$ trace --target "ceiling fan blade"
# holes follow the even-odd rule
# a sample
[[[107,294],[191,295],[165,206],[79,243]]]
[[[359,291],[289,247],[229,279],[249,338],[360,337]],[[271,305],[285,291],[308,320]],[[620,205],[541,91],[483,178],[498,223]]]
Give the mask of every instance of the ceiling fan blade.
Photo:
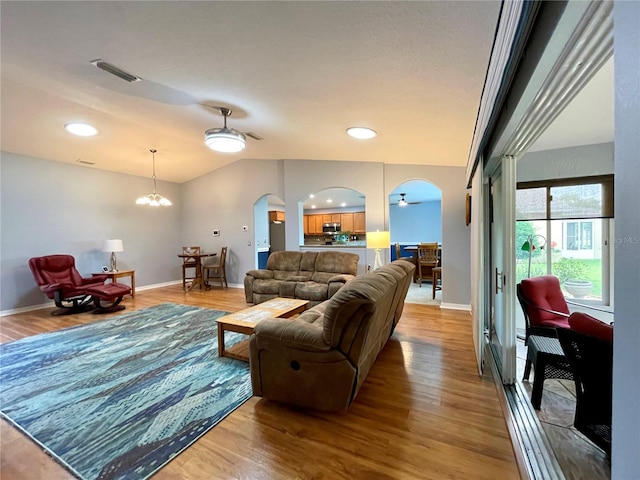
[[[263,140],[263,137],[260,136],[253,132],[245,132],[245,135],[255,140]]]

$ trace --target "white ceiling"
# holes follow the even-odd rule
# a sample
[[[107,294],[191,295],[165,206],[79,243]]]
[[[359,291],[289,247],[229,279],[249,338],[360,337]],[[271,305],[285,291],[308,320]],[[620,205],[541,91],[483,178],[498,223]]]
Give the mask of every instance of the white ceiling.
[[[467,159],[500,5],[500,1],[286,2],[48,2],[1,2],[2,150],[65,162],[94,162],[95,168],[142,176],[151,176],[151,147],[156,149],[157,178],[182,183],[239,159],[312,159],[465,166]],[[211,152],[203,143],[204,130],[222,126],[222,118],[216,110],[204,105],[222,105],[234,109],[228,123],[230,127],[259,134],[264,141],[248,140],[247,148],[237,155]],[[143,82],[127,83],[89,64],[98,57],[142,78]],[[72,137],[62,126],[72,120],[86,120],[98,128],[100,134],[91,138]],[[345,135],[348,126],[369,126],[380,133],[375,139],[361,142]]]

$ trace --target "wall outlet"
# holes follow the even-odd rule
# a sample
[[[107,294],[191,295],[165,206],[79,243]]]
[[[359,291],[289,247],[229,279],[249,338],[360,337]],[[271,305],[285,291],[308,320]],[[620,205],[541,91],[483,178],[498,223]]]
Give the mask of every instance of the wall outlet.
[[[218,237],[220,236],[220,230],[218,229],[213,229],[213,236]]]
[[[248,230],[248,225],[247,227],[246,225],[242,227],[242,230],[245,232],[249,231]]]

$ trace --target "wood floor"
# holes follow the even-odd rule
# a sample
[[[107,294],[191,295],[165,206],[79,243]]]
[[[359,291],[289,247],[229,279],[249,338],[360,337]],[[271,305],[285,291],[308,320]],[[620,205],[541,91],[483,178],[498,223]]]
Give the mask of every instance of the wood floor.
[[[473,348],[469,313],[407,303],[402,318],[395,332],[379,356],[352,407],[346,413],[330,414],[299,410],[254,397],[235,411],[156,474],[153,480],[208,479],[519,479],[518,469],[494,382],[490,376],[478,377]],[[0,477],[4,480],[61,480],[74,477],[45,454],[39,447],[2,419],[0,423]],[[137,292],[135,299],[126,298],[127,311],[167,302],[194,305],[233,312],[246,307],[242,289],[183,292],[179,285]],[[0,318],[0,341],[5,342],[44,332],[104,319],[91,313],[52,318],[48,309]]]

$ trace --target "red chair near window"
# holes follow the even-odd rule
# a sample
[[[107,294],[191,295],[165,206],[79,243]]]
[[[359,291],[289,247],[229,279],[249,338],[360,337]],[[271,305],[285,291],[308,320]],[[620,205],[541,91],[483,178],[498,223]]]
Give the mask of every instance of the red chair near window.
[[[610,457],[611,451],[613,340],[614,332],[613,325],[609,325],[584,313],[573,313],[569,319],[570,329],[558,329],[557,333],[559,341],[572,370],[575,383],[576,395],[576,407],[574,421],[575,428],[604,451]]]
[[[130,293],[131,289],[126,285],[116,283],[104,284],[108,275],[95,275],[91,277],[82,277],[75,267],[75,260],[73,256],[59,254],[30,258],[29,265],[35,280],[41,291],[54,301],[58,309],[53,311],[51,315],[63,315],[88,311],[95,309],[96,313],[105,313],[123,309],[125,306],[118,306],[124,295]]]
[[[545,275],[522,280],[517,286],[517,296],[524,314],[526,325],[525,345],[527,345],[530,335],[534,335],[550,337],[556,337],[556,328],[569,328],[568,320],[570,313],[560,286],[558,278],[552,275]]]

